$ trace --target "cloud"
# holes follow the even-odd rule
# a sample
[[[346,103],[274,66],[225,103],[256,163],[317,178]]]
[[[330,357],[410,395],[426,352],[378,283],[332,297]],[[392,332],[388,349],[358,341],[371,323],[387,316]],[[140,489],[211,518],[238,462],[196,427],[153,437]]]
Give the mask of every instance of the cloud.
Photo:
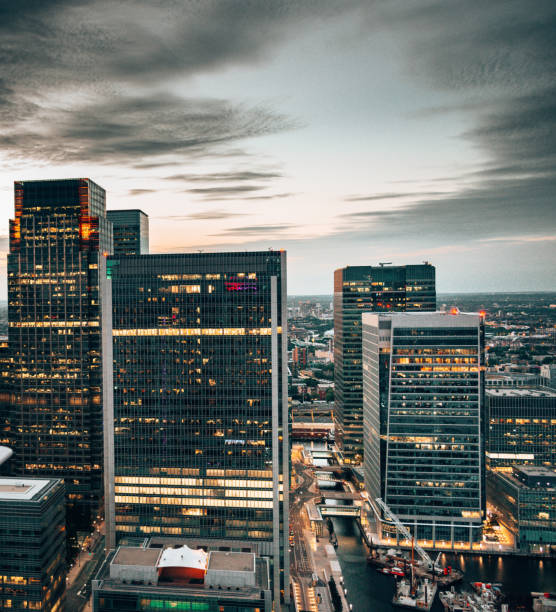
[[[260,225],[237,227],[230,228],[222,232],[214,234],[211,234],[211,236],[225,237],[238,236],[242,237],[246,236],[251,237],[257,237],[264,238],[264,234],[268,233],[275,234],[280,234],[297,226],[289,224],[277,224],[273,225],[267,224],[263,225]]]
[[[128,193],[132,196],[144,195],[145,194],[157,192],[153,189],[140,188],[136,188],[134,189],[130,189]]]
[[[272,52],[288,30],[303,28],[303,18],[310,18],[315,7],[314,0],[252,3],[248,0],[206,0],[201,3],[184,3],[180,1],[125,0],[115,3],[110,0],[30,0],[20,5],[3,2],[0,7],[0,144],[8,160],[30,160],[51,164],[81,163],[120,164],[142,169],[152,169],[203,157],[236,157],[248,154],[236,145],[237,141],[299,127],[299,123],[272,110],[268,104],[235,104],[223,99],[183,98],[170,93],[173,86],[193,76],[236,65],[255,65]],[[326,2],[319,19],[339,13],[333,2]],[[276,173],[252,173],[255,180],[272,180]],[[250,180],[245,173],[231,180]]]
[[[285,193],[280,193],[265,195],[260,195],[250,196],[242,198],[243,201],[248,200],[270,200],[287,198],[297,194],[289,193]]]
[[[519,235],[515,236],[493,237],[483,239],[480,241],[488,243],[505,242],[518,244],[517,243],[523,244],[539,242],[551,242],[556,241],[556,235]]]
[[[408,193],[393,193],[377,194],[354,196],[348,196],[344,198],[345,201],[352,202],[374,201],[378,201],[390,199],[400,199],[408,197],[427,197],[444,194],[442,192],[412,192]]]
[[[178,174],[165,177],[165,180],[173,181],[196,182],[206,183],[235,182],[258,180],[263,180],[279,178],[283,175],[277,172],[247,171],[237,171],[235,172],[207,173],[208,174]]]
[[[92,162],[103,164],[126,164],[170,156],[176,159],[203,157],[217,151],[220,147],[241,139],[260,136],[291,128],[292,124],[287,118],[262,106],[234,105],[224,100],[212,99],[188,99],[152,92],[139,97],[109,97],[78,105],[69,110],[58,108],[36,110],[29,125],[4,123],[0,139],[0,145],[6,154],[20,158],[47,161],[51,163]]]
[[[218,196],[222,195],[226,196],[235,195],[240,195],[247,192],[257,191],[265,188],[264,186],[252,185],[231,185],[233,186],[217,187],[195,188],[185,190],[185,192],[197,195],[210,196]]]
[[[235,213],[219,210],[211,210],[209,211],[204,211],[187,215],[172,215],[152,217],[157,219],[180,220],[222,220],[246,215],[243,213]]]
[[[535,12],[518,0],[496,0],[486,3],[477,0],[461,3],[432,0],[425,3],[385,2],[375,4],[373,27],[387,28],[391,36],[402,42],[408,78],[419,80],[436,92],[442,92],[442,103],[413,114],[414,121],[429,121],[431,114],[462,114],[469,127],[459,136],[481,154],[479,158],[485,160],[477,170],[450,177],[451,192],[418,191],[346,196],[346,202],[377,202],[372,210],[350,212],[339,215],[340,224],[335,234],[338,240],[360,242],[389,235],[392,239],[415,236],[440,242],[486,240],[494,236],[497,241],[511,242],[526,229],[531,236],[544,236],[556,226],[556,94],[553,76],[556,72],[556,46],[553,35],[556,30],[556,4],[546,0],[535,4]],[[439,185],[448,178],[440,176],[431,180]],[[403,203],[403,207],[389,207],[388,201]],[[413,198],[414,202],[407,204],[402,198]]]

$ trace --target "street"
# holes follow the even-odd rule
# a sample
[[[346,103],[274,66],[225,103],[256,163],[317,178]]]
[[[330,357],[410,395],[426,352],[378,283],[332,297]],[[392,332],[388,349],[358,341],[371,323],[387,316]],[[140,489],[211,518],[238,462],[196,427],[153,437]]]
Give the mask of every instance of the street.
[[[88,602],[90,595],[90,580],[98,570],[104,560],[105,556],[104,543],[105,545],[104,522],[99,527],[99,535],[94,544],[93,551],[81,551],[67,575],[65,603],[64,609],[68,612],[78,612],[82,610]]]

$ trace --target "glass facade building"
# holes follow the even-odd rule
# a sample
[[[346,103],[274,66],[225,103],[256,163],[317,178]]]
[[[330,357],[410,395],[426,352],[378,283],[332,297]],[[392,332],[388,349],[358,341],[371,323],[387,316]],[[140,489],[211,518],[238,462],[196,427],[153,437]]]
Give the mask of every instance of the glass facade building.
[[[361,463],[363,451],[363,402],[361,316],[363,312],[394,311],[436,311],[435,267],[429,264],[401,266],[350,266],[336,270],[334,274],[334,363],[336,440],[346,462]]]
[[[107,211],[107,218],[112,222],[113,228],[113,251],[116,256],[127,255],[143,255],[149,253],[149,218],[144,212],[138,209],[127,209],[123,210],[113,210]]]
[[[516,388],[492,388],[486,390],[486,400],[488,424],[487,448],[487,468],[495,470],[511,472],[512,466],[529,465],[553,467],[556,463],[556,391],[543,387],[518,387]]]
[[[112,287],[114,386],[113,480],[115,507],[107,509],[107,526],[118,542],[155,535],[178,537],[208,538],[241,547],[241,541],[258,543],[258,553],[272,558],[274,588],[289,584],[288,537],[288,478],[290,462],[287,400],[286,289],[285,252],[266,252],[129,256],[109,259],[107,273]]]
[[[104,293],[105,263],[112,244],[111,225],[105,215],[105,191],[89,179],[19,181],[15,183],[15,216],[10,222],[10,252],[8,256],[8,300],[10,375],[10,402],[9,413],[11,444],[14,449],[13,474],[65,478],[68,504],[68,526],[70,530],[87,528],[101,506],[102,495],[103,427],[101,329],[101,307]]]
[[[437,313],[363,314],[363,354],[365,455],[364,468],[366,485],[371,501],[380,497],[419,540],[438,542],[473,542],[480,538],[485,506],[484,433],[484,329],[481,317],[476,314]]]
[[[487,475],[487,493],[489,500],[498,511],[500,518],[515,536],[516,547],[522,552],[547,555],[556,550],[556,471],[545,467],[527,466],[512,467],[510,473],[489,471]]]
[[[44,612],[52,612],[62,609],[66,578],[66,558],[64,483],[58,479],[0,478],[0,610],[32,610]]]

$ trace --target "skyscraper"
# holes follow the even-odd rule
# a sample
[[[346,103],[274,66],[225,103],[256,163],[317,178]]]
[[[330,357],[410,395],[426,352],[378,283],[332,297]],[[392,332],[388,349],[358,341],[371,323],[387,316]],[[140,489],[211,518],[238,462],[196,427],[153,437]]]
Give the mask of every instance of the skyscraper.
[[[364,425],[365,433],[364,469],[366,486],[375,511],[381,515],[373,501],[379,496],[418,539],[449,542],[473,542],[479,538],[485,509],[484,429],[484,328],[481,316],[477,314],[437,312],[433,313],[363,314]]]
[[[66,584],[66,551],[64,497],[64,483],[58,479],[0,478],[0,574],[2,578],[0,585],[0,610],[36,610],[42,612],[53,612],[61,610],[62,600]]]
[[[15,215],[10,224],[10,252],[8,256],[8,301],[10,372],[10,430],[14,452],[13,474],[65,478],[68,504],[68,528],[87,528],[100,506],[102,498],[103,424],[101,330],[101,307],[104,295],[105,263],[112,244],[111,224],[105,217],[105,191],[88,178],[45,181],[19,181],[15,183]]]
[[[144,255],[149,253],[149,218],[143,211],[136,209],[126,209],[124,210],[113,210],[107,211],[107,218],[113,223],[113,251],[116,256],[127,255]]]
[[[114,424],[113,456],[115,507],[106,511],[110,547],[114,545],[113,531],[120,542],[153,535],[187,538],[209,538],[226,546],[241,548],[241,542],[258,543],[257,553],[271,558],[275,598],[282,584],[288,599],[288,498],[289,448],[286,360],[286,280],[285,253],[268,251],[249,253],[218,253],[112,257],[107,264],[113,299]]]
[[[346,462],[361,463],[363,451],[363,400],[361,330],[361,313],[366,312],[391,311],[434,311],[436,307],[435,268],[430,263],[419,265],[395,266],[350,266],[336,270],[334,276],[334,362],[336,439]]]

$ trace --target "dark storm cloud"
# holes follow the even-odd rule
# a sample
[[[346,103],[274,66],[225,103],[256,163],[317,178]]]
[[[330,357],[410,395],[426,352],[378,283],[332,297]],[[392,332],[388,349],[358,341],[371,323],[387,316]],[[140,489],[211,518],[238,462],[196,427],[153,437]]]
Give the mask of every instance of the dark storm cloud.
[[[409,196],[417,201],[402,208],[362,211],[342,215],[338,218],[345,223],[338,232],[346,239],[368,239],[369,235],[383,235],[384,230],[415,233],[430,239],[475,238],[545,232],[556,227],[556,87],[553,82],[556,68],[556,2],[540,1],[533,7],[518,0],[471,1],[463,3],[434,0],[420,3],[392,2],[375,5],[377,19],[405,44],[408,77],[428,83],[434,90],[454,93],[454,104],[433,105],[412,115],[415,121],[428,121],[431,115],[459,113],[473,126],[461,135],[487,159],[482,168],[450,178],[466,186],[447,194],[427,192],[375,194],[368,196],[349,196],[344,199],[351,202],[394,200]],[[442,182],[448,177],[438,177],[431,182]]]
[[[302,27],[303,18],[309,18],[318,5],[315,1],[251,2],[247,0],[206,0],[202,2],[136,0],[120,1],[31,0],[23,3],[2,2],[0,11],[0,144],[7,157],[58,163],[74,162],[119,163],[145,169],[209,154],[213,157],[242,154],[241,150],[229,148],[231,142],[296,127],[295,122],[278,115],[265,106],[232,105],[226,100],[179,99],[163,90],[172,82],[235,64],[253,64],[265,57],[289,29]],[[320,18],[337,13],[332,1],[328,8],[324,5]]]
[[[129,164],[141,160],[167,156],[200,157],[210,154],[221,146],[240,139],[268,134],[291,127],[289,120],[261,106],[249,107],[231,104],[223,100],[184,99],[175,96],[154,93],[140,97],[107,97],[100,101],[76,106],[71,109],[41,109],[35,113],[33,125],[4,123],[4,129],[0,135],[0,148],[20,158],[45,160],[55,163],[87,161],[96,163]]]

